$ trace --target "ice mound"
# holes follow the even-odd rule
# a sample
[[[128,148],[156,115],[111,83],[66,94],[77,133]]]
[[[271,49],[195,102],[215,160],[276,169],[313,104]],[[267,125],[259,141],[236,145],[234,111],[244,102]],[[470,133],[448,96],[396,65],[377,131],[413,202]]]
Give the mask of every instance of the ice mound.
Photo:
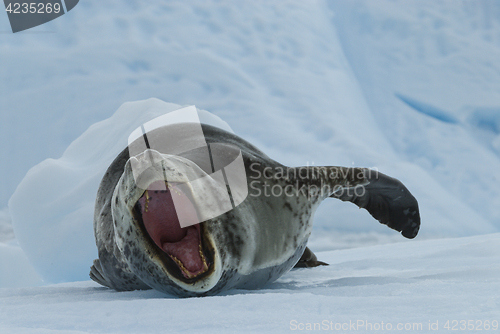
[[[93,215],[95,198],[100,181],[110,163],[127,145],[127,139],[131,132],[144,123],[156,117],[182,107],[156,99],[150,99],[141,101],[124,103],[110,118],[93,125],[69,146],[60,159],[48,159],[32,168],[17,188],[9,202],[9,206],[15,235],[30,261],[47,282],[62,282],[88,279],[89,268],[97,254],[93,232]],[[200,121],[228,130],[229,125],[208,112],[199,111]]]

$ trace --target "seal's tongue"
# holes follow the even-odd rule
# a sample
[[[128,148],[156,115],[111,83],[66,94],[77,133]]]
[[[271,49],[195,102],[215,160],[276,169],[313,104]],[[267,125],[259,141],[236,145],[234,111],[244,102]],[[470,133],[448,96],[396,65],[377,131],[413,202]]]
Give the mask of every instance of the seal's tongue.
[[[141,211],[143,221],[147,231],[157,246],[167,253],[177,263],[185,277],[191,278],[208,269],[203,255],[201,251],[200,229],[199,224],[192,225],[185,228],[181,228],[172,196],[176,196],[177,209],[182,210],[182,214],[187,215],[194,209],[185,195],[177,189],[170,186],[165,190],[154,190],[157,189],[165,188],[163,181],[156,181],[148,187],[148,189],[139,200]],[[180,207],[179,203],[184,204]]]

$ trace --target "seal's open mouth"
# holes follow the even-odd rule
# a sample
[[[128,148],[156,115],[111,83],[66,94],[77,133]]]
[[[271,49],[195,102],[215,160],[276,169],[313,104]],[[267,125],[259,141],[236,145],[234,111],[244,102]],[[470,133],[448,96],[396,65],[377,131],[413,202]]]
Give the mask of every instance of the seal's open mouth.
[[[156,245],[170,257],[183,275],[185,279],[193,279],[208,271],[210,262],[206,255],[208,253],[203,246],[201,225],[198,221],[195,209],[191,202],[183,192],[173,184],[162,181],[155,181],[148,188],[137,202],[137,210],[141,218],[147,232]],[[182,217],[184,225],[186,222],[197,223],[184,228],[180,227],[179,217]],[[167,190],[155,190],[158,189],[165,189],[165,185]]]

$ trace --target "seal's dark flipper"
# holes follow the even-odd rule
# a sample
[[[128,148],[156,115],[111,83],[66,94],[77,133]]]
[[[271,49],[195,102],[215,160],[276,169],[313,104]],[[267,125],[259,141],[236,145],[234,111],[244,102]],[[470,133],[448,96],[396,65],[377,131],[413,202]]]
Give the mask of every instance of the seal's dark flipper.
[[[364,169],[364,174],[365,178],[369,183],[363,186],[359,185],[355,188],[340,188],[330,197],[334,197],[344,201],[349,201],[361,208],[365,208],[375,219],[391,228],[401,232],[404,237],[409,238],[414,238],[418,233],[420,225],[420,220],[418,202],[405,186],[398,180],[373,170]]]
[[[94,259],[92,267],[91,265],[91,270],[89,274],[90,278],[97,283],[107,287],[112,288],[110,284],[107,281],[102,274],[102,270],[101,265],[99,259]]]
[[[316,255],[307,247],[306,247],[303,254],[297,263],[294,267],[295,268],[309,268],[316,267],[322,265],[328,265],[328,264],[321,261],[318,261]]]

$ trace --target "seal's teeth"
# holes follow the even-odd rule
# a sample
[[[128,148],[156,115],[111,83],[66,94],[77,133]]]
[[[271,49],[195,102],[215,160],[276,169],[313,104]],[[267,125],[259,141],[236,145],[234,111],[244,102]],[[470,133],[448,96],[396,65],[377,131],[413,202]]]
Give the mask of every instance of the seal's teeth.
[[[199,246],[199,253],[203,263],[203,267],[201,271],[196,274],[191,274],[179,259],[172,255],[169,255],[172,260],[177,264],[185,276],[190,279],[195,277],[204,273],[209,269],[207,264],[206,259],[202,251],[202,247],[200,243]]]
[[[181,196],[181,193],[169,183],[166,180],[165,183],[167,187],[170,191],[174,191],[178,196]]]
[[[194,277],[184,266],[181,261],[174,256],[172,255],[169,256],[176,262],[176,263],[182,271],[188,278],[192,278]]]
[[[202,273],[208,270],[208,266],[206,262],[206,259],[203,253],[201,243],[199,245],[199,253],[203,263],[203,271]]]

